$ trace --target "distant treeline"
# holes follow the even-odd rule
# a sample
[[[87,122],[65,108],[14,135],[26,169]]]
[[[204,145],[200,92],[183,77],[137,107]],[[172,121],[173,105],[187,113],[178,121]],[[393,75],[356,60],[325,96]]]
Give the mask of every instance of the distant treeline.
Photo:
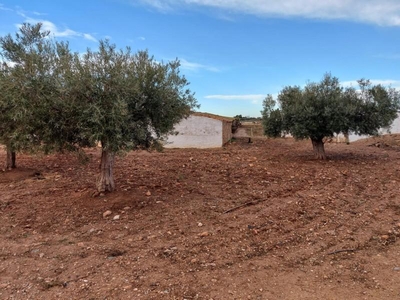
[[[250,122],[255,121],[260,121],[263,119],[260,117],[253,117],[247,116],[237,115],[235,116],[234,117],[234,118],[239,120],[240,121],[246,121]]]

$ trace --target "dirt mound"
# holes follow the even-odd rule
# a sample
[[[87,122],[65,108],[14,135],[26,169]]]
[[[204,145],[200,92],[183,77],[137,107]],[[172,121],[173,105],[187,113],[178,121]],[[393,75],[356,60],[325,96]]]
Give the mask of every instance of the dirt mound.
[[[92,160],[84,166],[71,155],[55,155],[38,157],[22,155],[17,158],[19,169],[0,174],[0,277],[0,299],[6,299],[400,299],[400,249],[398,240],[400,236],[400,202],[399,198],[400,154],[395,147],[370,147],[371,141],[360,141],[349,144],[327,144],[326,148],[329,159],[325,161],[314,161],[310,142],[297,142],[291,139],[255,139],[250,145],[247,139],[239,139],[223,148],[210,150],[172,149],[159,153],[137,152],[117,159],[115,174],[118,191],[99,197],[93,197],[100,155],[96,149],[89,151]],[[5,152],[0,150],[0,162],[5,159]]]

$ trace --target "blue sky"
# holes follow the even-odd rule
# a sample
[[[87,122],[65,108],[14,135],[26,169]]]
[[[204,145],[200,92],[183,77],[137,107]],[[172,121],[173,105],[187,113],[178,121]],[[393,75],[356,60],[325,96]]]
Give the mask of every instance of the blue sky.
[[[201,105],[200,111],[229,116],[240,114],[248,116],[260,116],[262,101],[267,94],[277,95],[285,85],[303,85],[310,81],[319,81],[326,72],[330,72],[345,85],[353,84],[358,79],[363,78],[400,88],[400,0],[199,0],[67,0],[20,0],[0,0],[0,36],[16,32],[19,24],[26,22],[34,23],[41,22],[58,39],[68,40],[73,51],[84,52],[87,48],[96,49],[99,40],[108,38],[120,48],[130,46],[134,51],[147,49],[156,59],[166,61],[178,58],[181,62],[181,72],[190,82],[190,89],[196,93],[196,97]]]

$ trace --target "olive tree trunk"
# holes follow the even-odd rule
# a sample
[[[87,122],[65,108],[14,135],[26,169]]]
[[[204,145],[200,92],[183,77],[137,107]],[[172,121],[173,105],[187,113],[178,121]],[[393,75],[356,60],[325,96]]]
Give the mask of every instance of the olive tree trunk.
[[[6,170],[10,170],[14,168],[16,168],[16,152],[11,149],[11,147],[7,146],[6,163],[5,168]]]
[[[311,139],[313,147],[313,150],[316,158],[321,160],[325,160],[327,158],[326,155],[324,147],[324,143],[322,138],[320,139]]]
[[[98,192],[112,192],[115,188],[115,184],[113,176],[113,171],[115,159],[115,153],[103,149],[102,152],[100,168],[100,178],[97,185]]]

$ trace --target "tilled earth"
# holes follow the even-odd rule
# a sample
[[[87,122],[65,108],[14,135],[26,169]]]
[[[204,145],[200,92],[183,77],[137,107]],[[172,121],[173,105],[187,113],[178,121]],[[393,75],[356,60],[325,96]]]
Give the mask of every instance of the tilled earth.
[[[298,142],[288,139],[259,139],[250,144],[245,140],[237,140],[221,149],[170,149],[161,153],[133,152],[117,159],[115,170],[117,192],[97,196],[95,189],[100,153],[99,148],[87,151],[91,161],[85,165],[69,153],[44,156],[19,155],[17,159],[18,169],[0,174],[0,299],[400,299],[400,149],[397,135],[350,144],[325,144],[329,160],[319,162],[313,158],[310,141]],[[0,149],[0,162],[5,160],[5,153]]]

